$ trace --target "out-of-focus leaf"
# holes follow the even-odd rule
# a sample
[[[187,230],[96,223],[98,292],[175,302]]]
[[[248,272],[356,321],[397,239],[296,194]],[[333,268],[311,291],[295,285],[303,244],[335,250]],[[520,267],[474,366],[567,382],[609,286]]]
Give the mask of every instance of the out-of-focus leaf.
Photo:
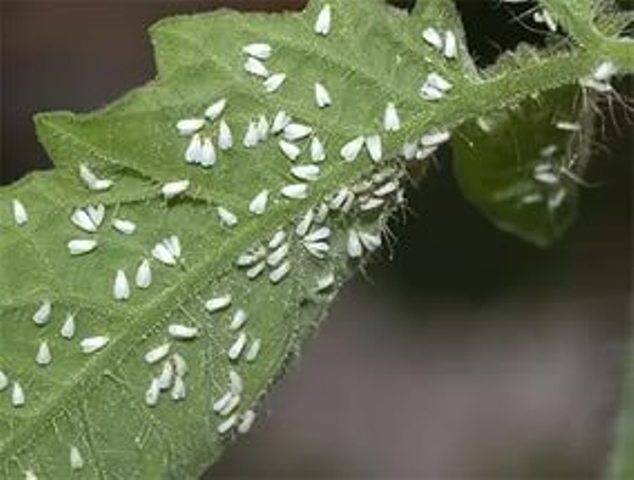
[[[567,86],[526,101],[517,107],[469,122],[461,127],[453,139],[454,159],[454,170],[465,197],[499,228],[540,246],[548,246],[560,237],[573,222],[577,211],[578,191],[589,156],[593,115],[586,98],[578,87]]]

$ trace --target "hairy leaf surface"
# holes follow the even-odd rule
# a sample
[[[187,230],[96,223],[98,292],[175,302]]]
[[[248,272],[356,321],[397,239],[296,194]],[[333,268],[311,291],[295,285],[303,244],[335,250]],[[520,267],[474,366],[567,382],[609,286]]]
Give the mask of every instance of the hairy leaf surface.
[[[0,192],[0,369],[10,380],[0,399],[0,476],[19,479],[29,470],[41,478],[158,478],[194,478],[218,457],[237,431],[217,432],[224,419],[213,411],[213,403],[228,390],[231,370],[240,374],[245,384],[236,413],[239,422],[247,409],[256,408],[324,314],[331,299],[356,266],[370,255],[366,244],[362,258],[350,259],[350,229],[377,235],[383,230],[387,215],[403,203],[401,191],[409,164],[399,156],[404,142],[417,140],[421,135],[443,131],[518,102],[535,92],[574,82],[593,69],[607,52],[598,48],[542,57],[481,77],[467,55],[459,20],[449,0],[420,2],[410,16],[377,0],[358,1],[332,0],[333,26],[328,37],[314,35],[313,24],[325,1],[312,0],[303,13],[243,14],[227,11],[168,19],[151,29],[159,66],[157,79],[102,110],[80,115],[64,112],[40,115],[36,120],[38,134],[57,167],[54,171],[34,174]],[[327,157],[316,182],[309,182],[306,199],[289,199],[281,195],[282,186],[298,183],[272,135],[252,149],[241,145],[248,123],[265,115],[269,121],[282,108],[296,121],[310,126],[326,146]],[[223,116],[233,132],[234,148],[219,155],[212,169],[187,164],[183,158],[191,138],[179,135],[174,125],[181,119],[201,116],[208,105],[224,97],[229,101]],[[144,363],[144,354],[167,340],[188,363],[185,400],[173,401],[165,391],[154,408],[146,405],[146,390],[161,366]],[[293,230],[308,210],[330,202],[344,186],[357,192],[352,204],[329,212],[324,222],[332,231],[329,254],[322,260],[310,254]],[[113,299],[115,272],[123,270],[132,284],[137,267],[159,241],[177,234],[182,244],[182,260],[172,268],[152,259],[153,284],[147,290],[132,287],[127,302]],[[288,234],[290,273],[276,285],[268,278],[276,269],[269,266],[253,281],[235,264],[238,256],[268,242],[280,228]],[[288,80],[277,93],[267,94],[261,82],[245,72],[243,46],[255,42],[271,43],[274,54],[265,62],[270,72],[285,72]],[[241,307],[250,315],[243,329],[249,340],[262,339],[262,349],[256,361],[232,360],[226,355],[240,334],[230,329],[231,317]],[[373,163],[364,149],[353,162],[343,162],[338,153],[344,144],[359,135],[382,134],[384,159]],[[448,60],[420,39],[423,28],[453,29],[459,40],[457,59]],[[107,217],[95,234],[84,233],[68,221],[75,208],[102,203]],[[441,102],[425,102],[417,93],[429,73],[438,72],[454,86]],[[115,184],[102,193],[88,192],[76,174],[81,163]],[[398,132],[384,133],[382,119],[388,101],[395,103],[403,123]],[[188,342],[170,339],[166,328],[174,323],[197,327],[201,336]],[[96,251],[70,258],[66,243],[75,238],[98,240]],[[80,352],[79,340],[101,334],[110,340],[105,348],[91,355]],[[189,179],[189,189],[176,198],[166,199],[159,193],[162,184]],[[230,308],[211,314],[203,308],[207,299],[226,294],[233,296]],[[333,105],[323,109],[315,107],[314,82],[328,86]],[[264,188],[271,192],[265,215],[253,215],[249,203]],[[122,235],[110,226],[115,217],[134,221],[139,226],[133,235]],[[53,308],[48,324],[36,326],[32,315],[48,300]],[[78,330],[70,341],[59,332],[68,313],[74,313]],[[26,205],[28,223],[18,226],[10,211],[15,199]],[[228,208],[240,220],[234,228],[221,225],[216,208]],[[46,340],[52,353],[52,364],[36,365],[37,347]],[[16,380],[24,388],[25,405],[11,405]],[[74,446],[81,455],[83,467],[71,473],[70,451]],[[386,200],[381,208],[365,212],[359,207],[377,196]],[[318,280],[333,272],[336,279],[333,286],[317,292]],[[219,125],[208,121],[201,134],[217,139]],[[309,163],[308,140],[297,142],[304,152],[295,163]],[[632,68],[618,46],[615,61],[624,70]],[[397,189],[381,196],[375,191],[394,181]]]

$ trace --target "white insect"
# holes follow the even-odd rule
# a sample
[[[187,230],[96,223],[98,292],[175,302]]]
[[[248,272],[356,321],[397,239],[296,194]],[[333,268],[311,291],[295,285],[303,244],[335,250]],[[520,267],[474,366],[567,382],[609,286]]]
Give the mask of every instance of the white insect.
[[[567,195],[567,191],[565,189],[561,188],[553,195],[548,199],[548,206],[550,210],[555,210],[560,207]]]
[[[418,148],[416,143],[412,142],[406,142],[403,146],[401,151],[401,155],[407,160],[412,160],[415,158],[417,149]]]
[[[247,130],[243,139],[243,143],[244,147],[248,148],[252,148],[256,146],[259,141],[259,133],[257,123],[253,121],[248,124]]]
[[[93,240],[85,239],[76,239],[68,242],[67,246],[70,254],[74,256],[85,254],[90,252],[96,249],[98,245],[97,241]]]
[[[399,130],[401,125],[400,118],[394,103],[390,101],[387,105],[384,115],[383,122],[384,130],[390,132],[395,132]]]
[[[109,342],[109,338],[105,336],[96,336],[94,337],[89,337],[81,340],[80,344],[80,348],[83,353],[89,354],[94,353],[102,349],[107,346]]]
[[[162,391],[167,390],[173,385],[174,375],[176,368],[174,365],[173,359],[172,357],[172,361],[168,360],[164,362],[160,373],[158,377],[157,377],[159,389]]]
[[[114,229],[121,233],[125,235],[131,235],[135,232],[137,227],[135,223],[129,220],[115,218],[112,221],[112,225]]]
[[[292,161],[294,161],[298,158],[301,153],[301,149],[296,145],[285,140],[280,140],[278,143],[280,149],[284,155]]]
[[[259,60],[253,57],[249,57],[244,64],[244,70],[248,73],[260,77],[265,78],[269,77],[269,72],[265,65]]]
[[[76,327],[74,316],[73,314],[69,313],[66,318],[60,330],[60,335],[64,338],[68,340],[72,339],[75,335]]]
[[[256,414],[253,410],[246,410],[242,416],[242,419],[238,425],[237,429],[238,433],[242,435],[247,434],[250,430],[256,418]]]
[[[126,275],[124,270],[119,269],[116,274],[113,286],[113,295],[114,299],[122,301],[130,299],[130,286]]]
[[[76,209],[73,213],[70,218],[71,222],[79,228],[87,232],[92,233],[96,232],[97,228],[90,216],[84,209]]]
[[[332,13],[330,4],[326,4],[321,10],[316,20],[314,27],[314,32],[318,35],[326,36],[330,33],[331,27],[332,17]]]
[[[257,125],[258,139],[258,141],[264,141],[268,137],[269,129],[270,129],[268,121],[265,115],[260,115],[259,118]]]
[[[42,341],[39,345],[37,353],[35,359],[36,363],[41,366],[45,366],[49,365],[52,361],[52,356],[49,345],[46,341]]]
[[[252,362],[255,361],[258,355],[261,348],[261,340],[258,338],[253,341],[247,350],[245,354],[245,358],[248,362]]]
[[[545,157],[551,157],[556,153],[558,149],[557,145],[553,144],[551,144],[544,147],[540,150],[540,156]]]
[[[417,160],[421,161],[429,157],[437,151],[438,147],[439,146],[434,146],[430,147],[425,147],[416,151],[416,158]]]
[[[221,423],[217,426],[217,430],[218,434],[222,435],[225,434],[231,430],[235,425],[237,421],[237,415],[233,415]]]
[[[205,123],[205,119],[195,118],[191,118],[187,119],[184,119],[177,122],[176,127],[181,135],[186,136],[192,135],[200,130],[204,127]]]
[[[26,209],[24,205],[20,200],[14,199],[12,203],[13,209],[13,213],[15,224],[20,227],[25,225],[28,221],[28,215]]]
[[[432,27],[428,27],[423,31],[422,35],[424,40],[430,45],[440,51],[443,47],[443,40],[440,34],[436,29]]]
[[[105,206],[102,204],[98,204],[97,206],[89,205],[86,209],[89,216],[96,228],[100,227],[105,217]]]
[[[267,258],[266,263],[271,267],[276,267],[285,259],[289,251],[290,245],[289,243],[285,243],[272,252]]]
[[[343,205],[347,202],[350,197],[353,196],[352,192],[348,189],[344,187],[339,190],[330,201],[330,208],[333,210],[337,210],[341,209]]]
[[[335,281],[335,274],[331,272],[317,279],[317,285],[316,289],[318,293],[326,290],[330,288],[334,285]]]
[[[25,470],[25,480],[38,480],[38,478],[36,474],[31,470],[27,470],[26,472]]]
[[[541,11],[537,11],[533,13],[533,20],[537,23],[545,23],[548,28],[551,32],[557,32],[558,28],[556,23],[549,12],[545,9]]]
[[[4,391],[7,387],[9,384],[9,380],[6,374],[0,370],[0,392]]]
[[[113,181],[109,179],[102,179],[97,177],[88,166],[84,164],[79,164],[79,175],[81,179],[87,188],[92,191],[104,191],[110,189],[113,185]]]
[[[373,252],[382,246],[382,241],[380,235],[376,235],[371,233],[365,232],[359,232],[359,238],[364,248],[370,252]]]
[[[423,147],[434,147],[442,144],[448,141],[451,137],[451,133],[448,131],[439,131],[441,132],[436,132],[424,135],[421,139],[420,142]]]
[[[176,265],[176,259],[170,250],[162,243],[157,243],[153,248],[151,253],[154,258],[165,265],[172,266]]]
[[[455,33],[448,29],[445,33],[445,41],[443,55],[444,53],[445,58],[450,59],[456,58],[458,51],[457,41]]]
[[[329,213],[329,208],[327,204],[322,202],[317,208],[317,212],[315,216],[315,222],[318,223],[324,223]]]
[[[80,452],[76,446],[71,446],[70,449],[69,459],[70,461],[71,470],[75,471],[83,469],[84,465],[84,461]]]
[[[230,228],[235,226],[238,222],[237,216],[226,208],[220,206],[217,209],[218,216],[222,225]]]
[[[292,121],[290,116],[286,114],[286,112],[282,110],[275,115],[271,129],[271,133],[277,134],[283,131]]]
[[[35,313],[32,318],[35,324],[39,326],[43,326],[49,322],[52,306],[50,301],[44,301]]]
[[[363,248],[359,238],[358,234],[355,230],[351,229],[348,231],[347,252],[349,257],[355,259],[361,257],[363,252]]]
[[[272,75],[263,82],[263,84],[267,93],[273,93],[280,89],[283,85],[287,77],[287,75],[283,73],[277,73]]]
[[[427,101],[437,101],[441,99],[445,96],[444,92],[433,87],[426,83],[424,83],[419,93],[422,98]]]
[[[446,92],[450,91],[453,87],[453,85],[443,77],[435,72],[433,72],[428,75],[426,80],[426,84],[442,92]]]
[[[227,355],[230,360],[234,361],[238,359],[242,353],[247,341],[247,337],[246,333],[242,332],[230,347],[227,352]]]
[[[287,261],[281,265],[274,270],[269,273],[269,279],[273,284],[277,284],[284,279],[290,270],[290,263]]]
[[[153,378],[151,381],[149,386],[145,393],[145,401],[147,406],[153,407],[157,405],[158,403],[160,392],[161,390],[159,385],[159,381],[157,378]]]
[[[272,48],[269,44],[265,43],[254,43],[244,46],[242,50],[244,54],[254,57],[261,60],[265,60],[269,58],[272,54]]]
[[[226,151],[232,148],[233,144],[233,138],[232,133],[230,128],[224,119],[219,123],[218,144],[219,150]]]
[[[277,248],[283,243],[287,236],[285,231],[283,230],[278,230],[273,236],[269,242],[268,247],[271,249],[275,249]],[[254,260],[257,261],[257,258]]]
[[[144,357],[145,362],[151,365],[155,364],[164,359],[169,354],[171,347],[171,343],[165,343],[161,345],[152,349],[145,354]]]
[[[330,251],[330,247],[327,243],[323,242],[314,242],[310,243],[305,241],[304,246],[309,253],[316,258],[321,259],[325,258],[329,251]]]
[[[228,391],[220,397],[213,403],[212,408],[213,409],[215,413],[219,413],[223,410],[224,410],[227,405],[230,401],[234,394],[230,391]]]
[[[213,166],[216,162],[217,158],[215,148],[210,138],[206,138],[203,142],[202,149],[201,147],[199,162],[201,166],[205,167],[209,167]]]
[[[476,122],[478,126],[483,132],[487,133],[491,133],[493,130],[493,126],[488,118],[481,116],[476,119]]]
[[[248,270],[247,270],[246,274],[249,279],[252,280],[258,277],[264,270],[266,265],[264,261],[258,263],[252,267]]]
[[[363,147],[365,143],[365,139],[363,136],[359,136],[345,144],[340,150],[340,154],[344,161],[349,162],[355,161]]]
[[[549,185],[554,185],[559,183],[559,177],[552,172],[546,171],[539,171],[535,172],[533,178],[537,181]]]
[[[142,289],[146,289],[150,287],[152,282],[152,275],[150,263],[147,259],[143,259],[136,271],[135,279],[135,283],[137,287]]]
[[[618,73],[618,69],[614,63],[610,60],[606,60],[601,62],[596,68],[592,74],[592,78],[598,82],[609,82],[613,76]]]
[[[201,334],[198,328],[179,324],[170,324],[168,327],[168,332],[170,336],[176,339],[181,340],[190,340],[196,338]]]
[[[384,197],[389,195],[397,191],[399,187],[398,181],[390,181],[375,190],[373,193],[376,197]]]
[[[323,84],[316,82],[314,86],[315,101],[318,108],[324,108],[329,106],[333,103],[329,92]]]
[[[368,211],[374,210],[381,207],[385,204],[385,200],[376,198],[371,198],[361,203],[359,207],[361,211],[367,212]]]
[[[179,258],[181,256],[182,250],[179,238],[175,235],[171,235],[163,241],[164,244],[170,251],[175,258]]]
[[[230,306],[232,302],[232,295],[228,294],[209,299],[205,304],[205,307],[208,312],[213,313],[217,312],[226,308]]]
[[[20,383],[16,381],[13,384],[11,395],[11,402],[13,407],[18,408],[24,406],[26,402],[26,399],[24,391]]]
[[[174,371],[176,375],[182,377],[186,376],[188,369],[185,359],[179,354],[175,352],[171,358],[174,367]]]
[[[231,331],[235,331],[240,330],[248,320],[248,316],[246,312],[242,309],[238,309],[233,315],[232,320],[229,327]]]
[[[309,181],[315,181],[319,178],[320,172],[320,167],[316,165],[312,164],[305,164],[303,165],[298,165],[291,167],[291,172],[293,176],[300,180]]]
[[[305,184],[290,184],[282,187],[281,191],[281,195],[289,199],[297,199],[299,200],[307,198],[308,194],[308,186]]]
[[[240,395],[232,395],[232,396],[227,404],[223,410],[219,412],[219,415],[224,417],[229,415],[237,408],[241,401],[241,399]]]
[[[249,204],[249,210],[252,214],[257,215],[262,215],[266,210],[268,202],[269,190],[263,190],[257,194]]]
[[[261,247],[254,251],[248,251],[239,255],[236,261],[236,265],[239,267],[246,267],[254,265],[257,262],[266,254],[265,250]]]
[[[326,155],[324,147],[321,141],[317,137],[313,137],[311,141],[310,149],[311,153],[311,158],[313,162],[321,162],[326,159]]]
[[[244,389],[244,383],[242,377],[234,370],[230,370],[229,372],[230,388],[230,392],[234,395],[238,395],[242,393]]]
[[[314,220],[315,215],[313,209],[309,209],[304,215],[298,223],[295,230],[296,235],[301,238],[305,236],[310,228]]]
[[[289,141],[297,141],[307,137],[313,132],[312,128],[306,125],[295,123],[290,123],[284,128],[283,133],[285,139]]]
[[[171,397],[173,401],[181,401],[185,399],[186,395],[186,387],[184,381],[182,377],[176,376],[174,380],[171,392]]]
[[[382,152],[382,143],[380,135],[375,134],[366,137],[365,142],[366,148],[370,157],[374,162],[378,162],[382,160],[383,153]]]
[[[179,181],[168,182],[162,186],[161,191],[165,199],[171,199],[185,192],[189,188],[190,184],[189,180],[177,180]]]
[[[305,242],[318,242],[326,240],[331,237],[331,232],[330,228],[326,227],[321,227],[308,234],[304,239]]]
[[[205,111],[205,116],[209,121],[213,121],[222,115],[225,109],[227,102],[226,98],[223,98],[211,104]]]
[[[556,128],[563,131],[576,132],[581,131],[581,126],[579,123],[575,122],[560,121],[556,123]]]
[[[201,138],[199,134],[195,134],[191,139],[188,147],[185,152],[185,161],[188,163],[195,164],[200,163],[202,156],[202,152],[203,146]]]

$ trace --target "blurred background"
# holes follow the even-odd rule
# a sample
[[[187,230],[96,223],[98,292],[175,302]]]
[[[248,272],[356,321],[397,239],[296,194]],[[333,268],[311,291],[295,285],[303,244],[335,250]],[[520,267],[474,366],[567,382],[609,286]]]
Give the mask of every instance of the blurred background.
[[[396,240],[365,276],[359,275],[334,304],[332,312],[300,362],[267,402],[267,408],[254,431],[231,449],[207,478],[226,479],[557,479],[601,479],[610,446],[631,313],[632,223],[632,128],[617,109],[620,128],[608,121],[602,142],[607,148],[595,158],[589,176],[602,186],[583,193],[580,219],[570,233],[551,250],[540,250],[497,231],[463,200],[451,175],[449,151],[419,189],[410,191],[411,215],[392,224]],[[243,9],[298,9],[305,3],[299,0],[178,0],[75,0],[1,0],[1,69],[2,135],[0,181],[5,185],[34,169],[51,167],[36,139],[30,117],[37,111],[60,109],[88,111],[106,104],[155,75],[146,28],[161,17],[228,6]],[[459,1],[468,31],[470,46],[480,66],[490,63],[500,50],[524,41],[539,42],[542,38],[510,22],[510,11],[496,0]],[[631,83],[621,86],[634,94]]]

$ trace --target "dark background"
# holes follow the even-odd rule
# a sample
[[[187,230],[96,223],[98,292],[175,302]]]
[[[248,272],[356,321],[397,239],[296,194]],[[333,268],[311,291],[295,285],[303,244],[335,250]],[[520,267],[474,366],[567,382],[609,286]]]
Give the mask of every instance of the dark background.
[[[603,185],[583,193],[580,220],[567,236],[551,250],[539,250],[497,231],[463,200],[450,174],[450,158],[445,158],[418,190],[409,192],[413,212],[405,222],[395,221],[393,227],[397,240],[365,277],[359,277],[344,292],[296,370],[277,388],[254,431],[232,448],[215,468],[213,478],[331,479],[348,478],[413,479],[600,479],[610,445],[631,311],[632,237],[631,233],[632,129],[618,109],[619,130],[607,119],[602,151],[593,162],[590,177]],[[154,69],[146,27],[164,16],[228,6],[261,9],[300,8],[303,1],[234,1],[1,0],[1,64],[2,140],[0,181],[7,184],[33,169],[51,166],[35,137],[30,117],[35,112],[56,109],[85,111],[100,107],[153,77]],[[470,45],[481,66],[490,62],[501,49],[523,40],[538,42],[541,38],[509,22],[509,10],[496,0],[459,1],[469,31]],[[632,85],[622,85],[631,95]]]

